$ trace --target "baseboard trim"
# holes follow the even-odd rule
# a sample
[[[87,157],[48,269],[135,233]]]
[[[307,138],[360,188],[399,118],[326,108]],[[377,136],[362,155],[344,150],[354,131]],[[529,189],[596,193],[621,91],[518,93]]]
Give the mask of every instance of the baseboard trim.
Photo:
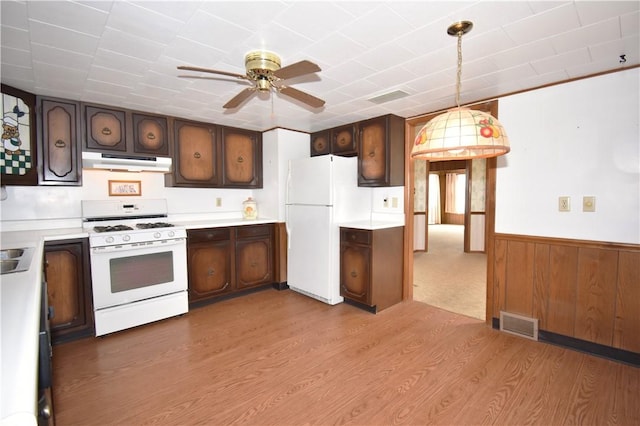
[[[640,353],[633,352],[587,341],[555,333],[543,330],[539,330],[538,335],[539,341],[571,349],[623,363],[631,365],[636,367],[640,367]],[[500,319],[494,317],[492,320],[492,328],[500,330]]]

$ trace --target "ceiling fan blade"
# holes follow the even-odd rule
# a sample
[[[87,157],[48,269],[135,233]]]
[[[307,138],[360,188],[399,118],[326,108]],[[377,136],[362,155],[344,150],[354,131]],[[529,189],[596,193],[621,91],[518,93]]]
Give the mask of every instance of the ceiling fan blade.
[[[225,104],[222,108],[229,109],[235,108],[237,107],[256,92],[256,87],[251,87],[245,89]]]
[[[316,64],[307,60],[304,60],[281,68],[273,73],[277,78],[284,80],[316,72],[321,71],[320,67]]]
[[[282,94],[289,96],[306,104],[312,107],[317,108],[322,107],[325,103],[325,101],[311,95],[307,93],[294,88],[286,86],[283,86],[277,89]]]
[[[229,76],[234,77],[241,79],[247,79],[249,78],[245,75],[229,72],[198,67],[186,66],[178,66],[177,69],[184,70],[202,72],[217,74]]]

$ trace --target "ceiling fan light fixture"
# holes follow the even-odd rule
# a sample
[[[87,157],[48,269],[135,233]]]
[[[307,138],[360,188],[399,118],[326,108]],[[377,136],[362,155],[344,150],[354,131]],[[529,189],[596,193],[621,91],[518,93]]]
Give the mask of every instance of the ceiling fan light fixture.
[[[247,74],[248,75],[253,78],[258,79],[262,77],[266,77],[271,78],[274,72],[281,68],[281,60],[279,56],[273,52],[263,51],[251,51],[245,55],[245,66]]]
[[[508,153],[510,149],[509,140],[503,126],[496,118],[485,112],[460,107],[459,99],[460,95],[462,59],[461,42],[462,36],[470,31],[474,25],[469,21],[459,21],[448,27],[447,33],[458,38],[458,54],[456,96],[456,103],[457,107],[435,117],[422,127],[415,138],[411,154],[411,159],[421,159],[429,161],[462,160],[477,158],[488,158],[495,157]]]

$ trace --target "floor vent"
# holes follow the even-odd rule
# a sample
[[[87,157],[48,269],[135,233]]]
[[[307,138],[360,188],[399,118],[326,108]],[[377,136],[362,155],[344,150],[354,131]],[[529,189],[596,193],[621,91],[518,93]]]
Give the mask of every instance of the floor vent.
[[[538,341],[538,319],[523,316],[501,311],[500,314],[500,330],[512,334]]]

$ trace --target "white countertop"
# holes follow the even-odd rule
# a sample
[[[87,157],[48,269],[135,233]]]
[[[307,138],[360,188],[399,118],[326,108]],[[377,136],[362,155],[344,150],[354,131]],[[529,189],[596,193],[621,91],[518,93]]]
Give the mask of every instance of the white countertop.
[[[404,226],[404,222],[392,221],[370,220],[363,220],[361,221],[356,221],[339,223],[340,228],[341,227],[353,228],[358,229],[371,230],[391,228]]]
[[[0,392],[0,421],[2,425],[37,425],[38,350],[42,272],[43,239],[32,232],[11,232],[2,234],[1,249],[31,247],[35,248],[28,271],[0,275],[1,342],[2,346],[0,350],[2,378]]]

